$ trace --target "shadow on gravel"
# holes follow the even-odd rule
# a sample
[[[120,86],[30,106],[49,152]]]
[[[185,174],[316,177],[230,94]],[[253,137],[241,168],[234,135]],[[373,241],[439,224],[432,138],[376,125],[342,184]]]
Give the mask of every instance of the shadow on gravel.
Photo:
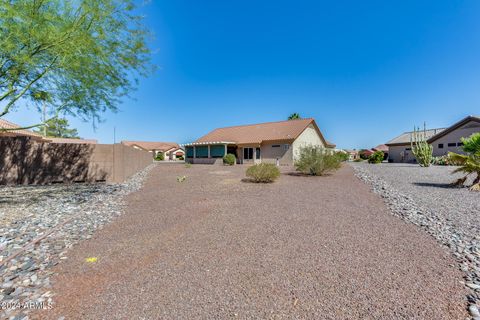
[[[417,186],[430,187],[434,187],[448,189],[458,189],[459,187],[451,183],[437,183],[419,182],[414,182],[413,184]]]
[[[301,177],[324,177],[333,175],[331,173],[320,175],[312,175],[299,172],[287,172],[289,173],[284,173],[285,175]]]

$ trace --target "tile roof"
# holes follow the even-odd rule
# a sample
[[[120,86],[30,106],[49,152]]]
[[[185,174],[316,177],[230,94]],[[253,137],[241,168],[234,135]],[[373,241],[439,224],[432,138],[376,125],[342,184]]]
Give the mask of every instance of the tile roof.
[[[410,144],[413,132],[414,131],[409,131],[411,132],[405,132],[399,136],[387,142],[386,145],[403,144]],[[426,130],[426,139],[428,139],[446,129],[444,128],[438,128],[434,129],[430,129]],[[423,133],[423,130],[420,131]]]
[[[371,150],[378,151],[388,152],[388,146],[384,144],[379,144],[381,145],[378,145]]]
[[[470,115],[457,122],[451,126],[432,136],[428,138],[428,143],[431,143],[435,141],[441,137],[459,128],[472,121],[478,123],[476,124],[472,124],[477,127],[479,122],[480,124],[480,116],[476,116]]]
[[[171,142],[158,142],[138,141],[121,141],[122,144],[129,146],[136,146],[141,148],[145,150],[151,151],[156,150],[164,152],[169,150],[173,148],[180,148],[180,147],[177,143]]]
[[[38,138],[43,138],[42,135],[41,135],[30,130],[23,129],[19,129],[19,130],[0,131],[0,136],[26,136]],[[3,119],[0,119],[0,128],[9,129],[11,129],[22,128],[18,125]]]
[[[309,118],[307,119],[300,119],[256,124],[235,126],[230,127],[218,128],[196,140],[195,143],[221,141],[230,141],[238,144],[261,143],[264,141],[289,140],[294,140],[312,123],[317,130],[321,138],[327,145],[332,146],[333,144],[326,142],[315,123],[314,119]]]
[[[56,143],[76,144],[96,144],[98,143],[97,140],[91,139],[85,139],[65,138],[58,138],[48,137],[44,139],[46,139],[49,141],[47,142]]]

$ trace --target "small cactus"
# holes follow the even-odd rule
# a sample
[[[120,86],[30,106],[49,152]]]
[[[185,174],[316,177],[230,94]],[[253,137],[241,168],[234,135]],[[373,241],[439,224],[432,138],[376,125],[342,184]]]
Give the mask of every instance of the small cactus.
[[[411,144],[412,152],[420,166],[425,167],[429,167],[433,160],[433,147],[427,142],[426,127],[425,122],[423,132],[417,127],[416,129],[414,126],[414,130],[411,136]]]

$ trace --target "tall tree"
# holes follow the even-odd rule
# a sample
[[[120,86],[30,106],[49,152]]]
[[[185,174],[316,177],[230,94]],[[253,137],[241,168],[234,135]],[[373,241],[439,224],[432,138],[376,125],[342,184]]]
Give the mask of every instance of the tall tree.
[[[0,119],[11,111],[34,101],[40,110],[37,92],[45,92],[49,100],[41,100],[43,105],[47,103],[49,107],[49,116],[54,117],[64,113],[80,117],[85,120],[99,120],[102,112],[109,110],[116,111],[121,98],[128,95],[137,85],[139,76],[147,76],[154,68],[150,62],[150,51],[146,44],[149,33],[142,24],[141,16],[135,14],[132,0],[17,0],[0,2],[0,81]],[[25,127],[40,126],[41,123]]]
[[[298,113],[292,113],[288,118],[288,120],[301,119],[300,114]]]
[[[34,130],[34,131],[43,135],[47,137],[70,138],[79,138],[77,129],[69,127],[68,119],[62,118],[54,118],[48,120],[42,129],[38,130]]]

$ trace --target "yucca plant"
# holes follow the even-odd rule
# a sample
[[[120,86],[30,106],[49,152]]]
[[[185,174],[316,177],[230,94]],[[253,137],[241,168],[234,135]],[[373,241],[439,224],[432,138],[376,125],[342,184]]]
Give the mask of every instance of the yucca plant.
[[[471,174],[476,175],[471,186],[469,190],[480,191],[480,132],[478,133],[473,133],[470,137],[461,139],[463,144],[462,149],[466,154],[459,154],[451,152],[450,151],[448,155],[452,162],[460,166],[452,173],[463,172],[467,174],[464,177],[457,180],[454,184],[459,185],[463,185],[467,179]]]
[[[433,158],[433,148],[427,141],[426,126],[424,122],[424,127],[423,132],[417,127],[416,129],[414,126],[414,130],[411,137],[411,146],[412,152],[420,166],[424,167],[428,167],[431,165]]]

